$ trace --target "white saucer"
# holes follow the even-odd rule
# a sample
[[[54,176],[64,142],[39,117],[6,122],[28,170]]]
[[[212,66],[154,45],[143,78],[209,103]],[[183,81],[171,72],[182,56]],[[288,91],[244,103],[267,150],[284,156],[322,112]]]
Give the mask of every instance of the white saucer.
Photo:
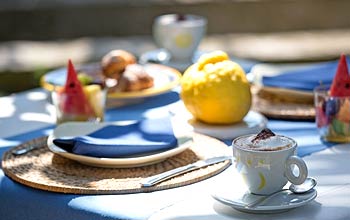
[[[176,69],[181,72],[183,72],[191,65],[196,61],[203,52],[199,51],[196,51],[191,60],[185,61],[175,61],[171,60],[171,56],[167,50],[160,48],[161,49],[157,49],[150,51],[144,53],[140,56],[139,61],[141,64],[152,63],[157,63],[171,67]]]
[[[237,123],[229,125],[212,125],[204,123],[194,119],[192,115],[187,111],[183,105],[179,105],[172,109],[171,112],[174,120],[173,124],[184,128],[187,127],[187,129],[199,133],[203,134],[220,139],[225,140],[232,139],[242,135],[257,133],[259,133],[262,129],[266,127],[268,121],[266,117],[259,113],[254,111],[249,111],[247,115],[243,118],[242,122]]]
[[[295,194],[288,191],[284,191],[275,195],[261,203],[260,205],[251,208],[247,207],[247,203],[248,204],[255,201],[262,196],[255,195],[248,193],[231,195],[230,193],[225,193],[215,194],[211,196],[218,201],[235,209],[239,211],[250,213],[278,213],[287,211],[307,204],[315,199],[317,195],[317,191],[315,189],[305,194]]]

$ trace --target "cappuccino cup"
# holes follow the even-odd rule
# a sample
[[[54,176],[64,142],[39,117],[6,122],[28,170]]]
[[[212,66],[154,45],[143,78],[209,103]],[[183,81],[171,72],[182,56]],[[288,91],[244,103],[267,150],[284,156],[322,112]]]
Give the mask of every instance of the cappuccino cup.
[[[236,168],[243,178],[247,186],[250,193],[261,195],[268,195],[280,190],[285,186],[288,181],[297,185],[302,184],[308,176],[308,170],[306,164],[300,157],[296,156],[296,151],[297,145],[296,141],[288,137],[280,135],[276,135],[263,140],[254,141],[255,135],[244,135],[233,140],[232,145],[236,164]],[[295,167],[299,168],[297,174],[293,172]]]

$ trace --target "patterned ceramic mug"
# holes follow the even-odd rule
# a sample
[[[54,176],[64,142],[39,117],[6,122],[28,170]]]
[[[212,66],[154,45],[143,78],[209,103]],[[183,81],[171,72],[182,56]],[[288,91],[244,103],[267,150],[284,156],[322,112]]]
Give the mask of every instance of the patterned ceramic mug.
[[[288,181],[294,184],[298,185],[303,183],[307,177],[308,171],[306,164],[300,157],[295,156],[296,152],[297,143],[291,138],[279,135],[276,136],[282,141],[278,144],[274,143],[274,147],[270,148],[265,148],[255,149],[250,143],[250,141],[254,135],[246,135],[236,138],[232,143],[234,156],[236,160],[236,167],[238,171],[242,176],[247,185],[249,191],[254,194],[267,195],[280,190],[285,186]],[[295,175],[294,170],[296,165],[298,168],[299,175]]]

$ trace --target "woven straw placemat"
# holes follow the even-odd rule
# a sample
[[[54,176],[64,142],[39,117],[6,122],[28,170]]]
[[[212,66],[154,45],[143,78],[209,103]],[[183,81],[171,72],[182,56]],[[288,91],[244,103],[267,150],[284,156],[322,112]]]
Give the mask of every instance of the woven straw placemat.
[[[313,105],[307,104],[294,103],[284,102],[275,102],[267,99],[263,99],[258,97],[254,97],[253,100],[253,104],[252,109],[258,112],[259,112],[269,118],[279,119],[302,120],[314,120],[315,118],[315,110]]]
[[[200,134],[194,134],[192,146],[181,153],[156,164],[141,167],[131,168],[101,168],[88,166],[62,157],[51,152],[46,145],[47,137],[43,137],[32,140],[15,147],[15,149],[19,149],[34,145],[38,147],[24,155],[18,156],[13,155],[10,150],[3,154],[2,164],[2,168],[7,176],[16,181],[31,187],[48,191],[78,194],[122,194],[131,193],[148,192],[177,187],[197,182],[218,174],[229,166],[230,162],[226,161],[180,175],[151,187],[141,187],[140,182],[145,178],[175,168],[195,162],[199,160],[216,156],[228,155],[232,154],[226,144],[216,139]]]
[[[252,86],[253,102],[252,109],[261,113],[267,117],[272,118],[279,119],[302,120],[315,120],[315,110],[313,100],[313,93],[300,92],[286,89],[268,87],[264,87]]]

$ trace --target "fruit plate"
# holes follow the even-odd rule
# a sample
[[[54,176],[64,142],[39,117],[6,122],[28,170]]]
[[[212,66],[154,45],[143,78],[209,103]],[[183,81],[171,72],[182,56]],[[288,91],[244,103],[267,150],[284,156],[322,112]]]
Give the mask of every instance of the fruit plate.
[[[97,167],[114,168],[122,168],[139,167],[148,165],[160,162],[170,157],[178,154],[184,151],[191,146],[192,140],[192,136],[184,134],[178,134],[174,129],[174,133],[178,141],[178,146],[169,150],[161,151],[154,153],[139,155],[131,157],[115,158],[102,158],[87,156],[80,155],[68,152],[52,143],[55,138],[67,136],[79,136],[88,134],[100,129],[105,126],[113,124],[116,125],[120,125],[133,123],[136,121],[118,121],[116,122],[106,122],[102,123],[84,122],[70,122],[62,124],[55,128],[52,134],[48,138],[47,143],[48,147],[52,152],[61,156],[78,162],[84,164],[91,166]]]
[[[169,91],[179,85],[181,74],[178,70],[164,65],[156,64],[145,64],[144,67],[146,72],[147,72],[153,77],[154,81],[154,86],[150,88],[139,91],[131,92],[108,92],[108,100],[119,99],[135,99],[144,98],[161,94],[165,93]],[[66,67],[47,72],[41,79],[41,86],[49,91],[53,90],[55,86],[63,86],[66,80]],[[82,72],[92,77],[96,82],[101,83],[104,81],[101,69],[99,63],[92,63],[79,66],[76,68],[78,73]]]

